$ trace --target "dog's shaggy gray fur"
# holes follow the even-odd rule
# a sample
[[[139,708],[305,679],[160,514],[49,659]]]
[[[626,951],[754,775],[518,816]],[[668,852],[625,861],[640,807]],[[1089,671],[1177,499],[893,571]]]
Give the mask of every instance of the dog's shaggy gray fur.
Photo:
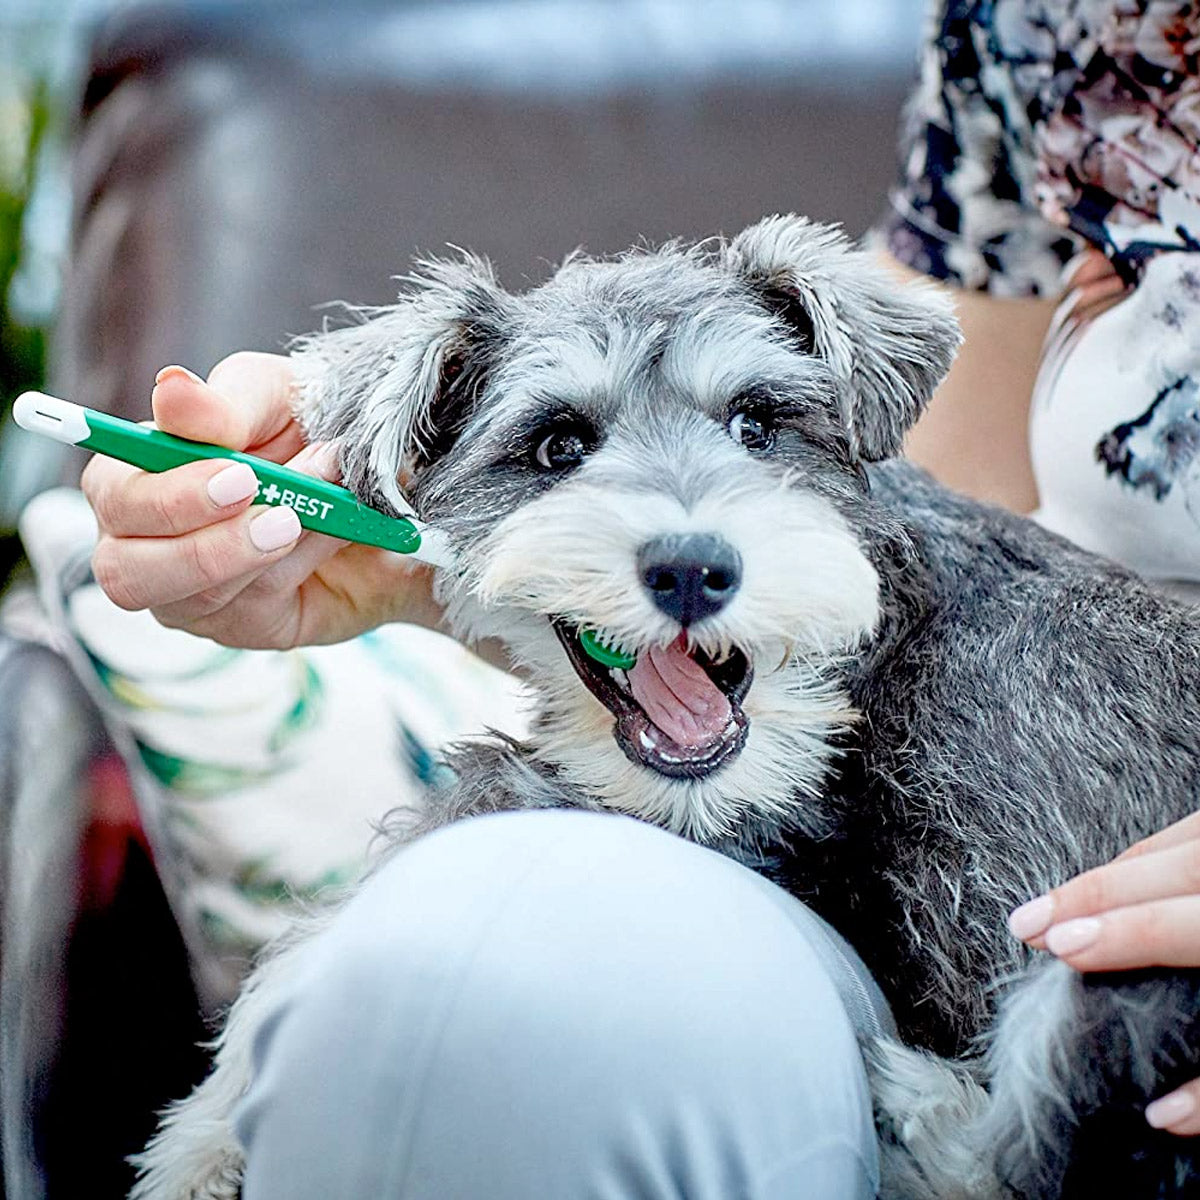
[[[731,241],[635,252],[610,262],[573,258],[543,287],[514,297],[474,258],[424,264],[398,305],[299,345],[300,414],[312,437],[339,441],[345,480],[364,499],[398,511],[410,504],[445,535],[457,558],[437,581],[456,633],[504,640],[541,702],[528,744],[484,743],[454,753],[458,784],[390,831],[397,845],[444,822],[498,809],[569,806],[626,811],[716,847],[775,877],[832,921],[862,953],[894,1005],[904,1042],[867,1046],[883,1144],[887,1195],[898,1197],[1185,1196],[1196,1190],[1192,1144],[1148,1129],[1143,1104],[1200,1070],[1196,971],[1146,972],[1083,979],[1053,961],[1034,965],[1004,927],[1009,909],[1191,811],[1200,792],[1200,628],[1190,612],[1023,521],[953,496],[904,463],[886,463],[948,366],[959,336],[946,304],[927,289],[898,289],[836,233],[795,218],[770,218]],[[291,946],[269,958],[231,1014],[213,1077],[172,1113],[144,1158],[140,1200],[234,1196],[238,1154],[228,1126],[264,998],[298,953]],[[627,681],[588,664],[575,637],[582,625],[639,654],[678,645],[730,696],[730,724],[684,746],[670,740],[630,696]],[[686,629],[656,594],[640,563],[646,547],[696,537],[719,541],[741,564],[740,585]],[[974,1056],[1000,1008],[987,1057]]]

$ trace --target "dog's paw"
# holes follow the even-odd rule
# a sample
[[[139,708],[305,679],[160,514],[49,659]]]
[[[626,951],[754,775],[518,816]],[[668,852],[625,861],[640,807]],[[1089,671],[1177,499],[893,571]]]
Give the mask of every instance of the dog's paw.
[[[239,1200],[244,1161],[241,1149],[225,1120],[185,1121],[169,1119],[143,1152],[132,1159],[139,1172],[138,1179],[130,1193],[129,1200]]]
[[[987,1092],[964,1065],[950,1062],[923,1051],[910,1049],[891,1039],[875,1039],[863,1046],[880,1145],[881,1200],[1003,1200],[1007,1195],[991,1166],[989,1157],[972,1134],[990,1104]]]

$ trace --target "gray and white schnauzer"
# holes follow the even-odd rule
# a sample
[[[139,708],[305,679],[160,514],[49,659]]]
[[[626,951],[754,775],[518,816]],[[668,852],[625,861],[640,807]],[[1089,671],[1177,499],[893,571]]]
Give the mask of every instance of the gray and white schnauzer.
[[[957,497],[892,457],[950,362],[960,337],[947,304],[930,289],[900,288],[833,229],[775,216],[726,241],[634,251],[608,262],[574,256],[545,284],[519,297],[501,289],[486,263],[471,257],[423,264],[397,305],[298,345],[299,414],[312,438],[338,441],[345,482],[364,500],[432,522],[455,552],[436,583],[458,636],[501,639],[536,691],[538,707],[528,742],[480,741],[451,754],[458,782],[390,831],[397,845],[448,821],[506,808],[573,807],[630,813],[764,869],[829,919],[860,952],[892,1001],[903,1040],[866,1045],[891,1198],[1200,1195],[1196,1144],[1148,1128],[1143,1105],[1200,1072],[1200,972],[1166,969],[1084,977],[1042,954],[1035,960],[1005,929],[1009,909],[1192,811],[1200,794],[1200,626],[1190,612],[1025,521]],[[266,958],[231,1011],[211,1077],[169,1114],[143,1158],[138,1200],[235,1197],[242,1163],[228,1117],[247,1080],[250,1045],[266,998],[295,961],[298,936]],[[587,639],[626,657],[607,667],[584,646]]]

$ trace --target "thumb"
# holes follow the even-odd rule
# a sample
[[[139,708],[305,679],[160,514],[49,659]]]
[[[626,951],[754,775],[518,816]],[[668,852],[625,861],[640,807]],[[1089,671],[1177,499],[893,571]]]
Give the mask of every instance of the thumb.
[[[290,359],[280,356],[241,351],[217,364],[206,382],[181,366],[168,366],[158,373],[151,399],[156,424],[162,430],[190,440],[203,441],[252,452],[276,462],[287,461],[304,447],[304,437],[291,409],[294,381]]]

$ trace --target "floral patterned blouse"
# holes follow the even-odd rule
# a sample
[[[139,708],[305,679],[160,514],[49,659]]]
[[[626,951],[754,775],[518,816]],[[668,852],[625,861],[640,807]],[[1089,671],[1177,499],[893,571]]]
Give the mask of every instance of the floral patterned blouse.
[[[933,0],[920,83],[907,112],[902,180],[884,231],[892,255],[926,274],[999,295],[1054,294],[1062,265],[1086,242],[1103,248],[1130,282],[1145,259],[1163,244],[1196,249],[1200,217],[1200,4],[1175,0]]]
[[[1084,547],[1121,563],[1191,599],[1200,600],[1200,261],[1194,252],[1200,250],[1200,4],[1178,0],[933,0],[920,81],[906,114],[901,177],[881,233],[892,256],[926,275],[1001,296],[1054,295],[1074,286],[1082,249],[1103,253],[1122,283],[1101,305],[1078,305],[1080,292],[1068,291],[1043,351],[1030,417],[1030,451],[1041,504],[1036,519]]]

